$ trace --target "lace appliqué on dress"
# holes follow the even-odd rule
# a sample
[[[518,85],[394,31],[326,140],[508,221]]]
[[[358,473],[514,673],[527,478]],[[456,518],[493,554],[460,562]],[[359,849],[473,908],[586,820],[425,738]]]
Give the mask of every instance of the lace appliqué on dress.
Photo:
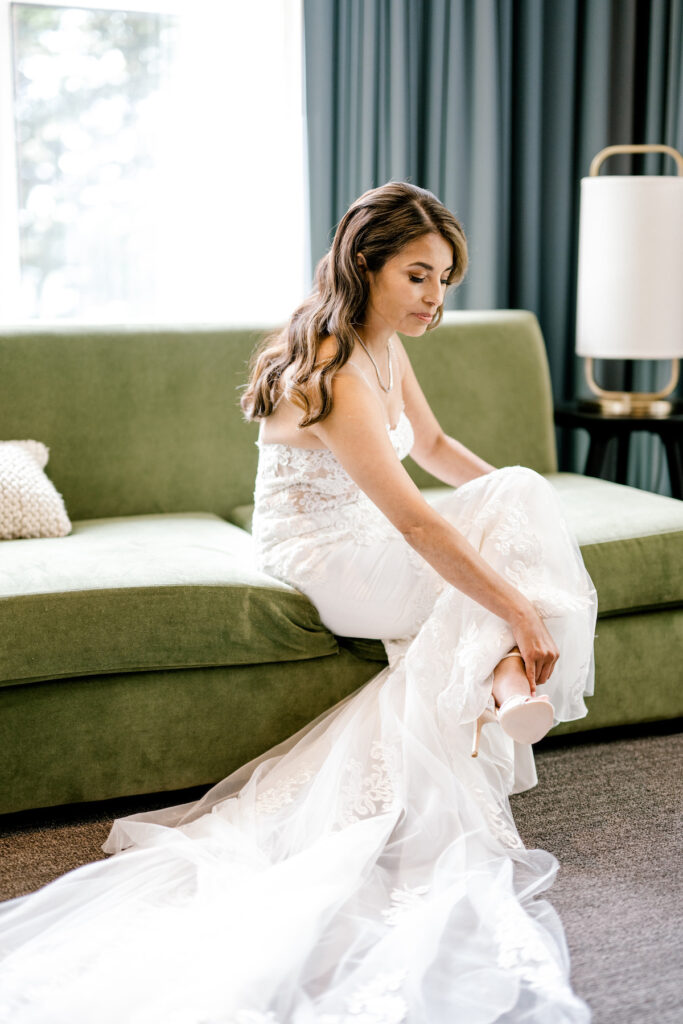
[[[490,671],[491,651],[495,652],[511,644],[513,637],[511,630],[507,627],[497,631],[496,636],[492,636],[492,630],[488,628],[484,636],[480,627],[476,622],[470,622],[458,641],[455,651],[455,659],[459,667],[462,668],[466,677],[475,678],[487,675]],[[493,640],[498,640],[494,645]]]
[[[349,996],[345,999],[345,1011],[341,1014],[324,1014],[317,1018],[320,1024],[401,1024],[407,1019],[408,1005],[400,990],[407,975],[406,971],[381,972],[376,977],[360,986]],[[230,1017],[224,1024],[286,1024],[270,1012],[245,1009]]]
[[[294,802],[295,796],[302,786],[312,778],[315,773],[313,765],[303,764],[294,773],[280,780],[274,785],[265,790],[258,795],[255,802],[257,812],[264,814],[273,814]]]
[[[543,619],[556,617],[571,611],[579,611],[590,607],[593,601],[592,593],[571,593],[552,586],[547,582],[541,565],[528,564],[521,560],[516,560],[505,568],[505,576],[512,584],[530,599]]]
[[[346,540],[365,546],[402,538],[400,533],[349,476],[329,449],[305,449],[283,444],[261,444],[259,448],[259,463],[254,495],[255,501],[253,531],[259,569],[297,586],[324,578],[322,551]],[[403,460],[414,444],[412,426],[403,412],[396,427],[387,429],[398,458]]]
[[[530,986],[535,988],[558,989],[563,983],[562,973],[543,941],[538,929],[515,901],[507,899],[500,906],[500,915],[496,923],[494,938],[498,946],[497,960],[500,967],[507,971],[513,971]]]
[[[414,908],[422,905],[423,897],[429,893],[431,887],[426,885],[412,887],[406,886],[393,889],[390,894],[390,908],[382,910],[382,914],[387,924],[395,926]]]
[[[363,765],[353,758],[346,765],[347,781],[342,785],[340,793],[340,804],[336,823],[339,828],[343,828],[358,821],[363,818],[392,810],[397,790],[398,770],[398,756],[395,749],[378,740],[372,743],[370,759],[375,762],[371,767],[369,774],[363,775]]]
[[[407,974],[404,970],[380,973],[373,979],[358,988],[346,1001],[346,1013],[340,1015],[334,1014],[326,1014],[320,1017],[320,1024],[401,1024],[407,1017],[408,1005],[400,991]]]
[[[519,502],[507,503],[503,510],[496,502],[499,521],[492,531],[490,537],[497,551],[506,556],[513,552],[517,553],[524,559],[527,564],[540,564],[542,557],[542,547],[537,536],[529,529],[529,517],[523,505]]]
[[[537,534],[532,528],[526,504],[518,499],[506,499],[493,498],[487,502],[475,519],[479,526],[496,521],[488,536],[496,551],[505,558],[510,557],[510,561],[501,568],[509,582],[529,598],[543,618],[555,617],[574,611],[579,611],[590,607],[594,599],[593,590],[570,592],[553,586],[549,583],[543,546]],[[574,543],[562,518],[557,520],[568,543]]]
[[[502,808],[496,801],[490,792],[486,792],[478,786],[472,786],[472,792],[484,815],[493,835],[505,846],[509,848],[524,849],[524,845],[519,835],[511,822],[511,814],[507,818]]]

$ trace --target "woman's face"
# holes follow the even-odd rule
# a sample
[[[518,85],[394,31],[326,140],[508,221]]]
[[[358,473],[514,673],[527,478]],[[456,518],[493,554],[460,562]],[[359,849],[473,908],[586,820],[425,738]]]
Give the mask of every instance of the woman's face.
[[[419,336],[424,333],[444,299],[448,275],[453,263],[453,251],[451,245],[439,233],[429,233],[409,243],[396,255],[387,261],[378,272],[366,271],[369,283],[369,296],[364,325],[372,332],[389,329],[410,336]]]

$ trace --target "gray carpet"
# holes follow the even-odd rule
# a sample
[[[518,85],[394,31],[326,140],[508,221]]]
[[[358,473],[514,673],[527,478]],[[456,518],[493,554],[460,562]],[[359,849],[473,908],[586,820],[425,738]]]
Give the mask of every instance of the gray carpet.
[[[681,879],[681,810],[683,802],[683,736],[680,721],[629,732],[595,733],[571,740],[547,740],[537,748],[539,787],[512,799],[516,821],[526,846],[546,848],[557,856],[562,867],[549,896],[564,923],[571,955],[573,986],[592,1008],[594,1024],[679,1024],[683,1019],[683,885]],[[31,891],[68,870],[102,856],[100,848],[114,817],[197,798],[202,789],[169,794],[0,817],[0,900]]]

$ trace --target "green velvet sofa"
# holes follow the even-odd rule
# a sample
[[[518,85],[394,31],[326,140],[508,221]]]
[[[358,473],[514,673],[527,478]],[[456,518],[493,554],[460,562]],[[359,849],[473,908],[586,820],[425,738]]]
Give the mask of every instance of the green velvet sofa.
[[[257,455],[255,425],[244,424],[237,402],[250,353],[262,331],[200,327],[61,327],[0,329],[0,440],[34,438],[50,446],[49,475],[64,498],[74,529],[67,538],[0,541],[0,812],[212,783],[284,738],[375,675],[385,658],[380,644],[331,636],[303,595],[254,569],[248,525]],[[600,610],[596,642],[596,693],[586,719],[559,728],[566,732],[683,715],[680,677],[683,654],[683,502],[557,470],[551,392],[543,340],[534,315],[520,311],[448,314],[435,332],[409,344],[418,376],[444,428],[496,465],[524,464],[546,475],[556,486],[598,591]],[[428,496],[436,483],[413,464],[409,470]]]

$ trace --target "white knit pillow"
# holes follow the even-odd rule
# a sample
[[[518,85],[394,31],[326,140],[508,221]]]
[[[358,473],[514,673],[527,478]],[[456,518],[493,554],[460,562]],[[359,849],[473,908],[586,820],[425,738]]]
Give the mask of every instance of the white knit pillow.
[[[55,537],[66,536],[71,530],[71,525],[61,496],[43,471],[48,461],[48,448],[43,444],[34,440],[14,440],[0,442],[0,539]]]

